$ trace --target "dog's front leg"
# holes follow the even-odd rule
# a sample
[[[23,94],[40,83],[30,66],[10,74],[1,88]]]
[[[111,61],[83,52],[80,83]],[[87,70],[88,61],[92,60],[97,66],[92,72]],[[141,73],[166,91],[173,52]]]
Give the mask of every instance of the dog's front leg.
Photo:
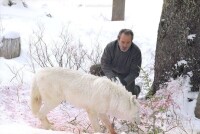
[[[107,115],[105,114],[99,114],[99,117],[101,120],[105,125],[107,129],[108,129],[111,134],[117,134],[114,129],[111,123],[110,122],[110,121]]]
[[[87,110],[88,116],[93,128],[95,132],[101,132],[100,129],[99,121],[98,120],[98,116],[96,112],[89,110]]]

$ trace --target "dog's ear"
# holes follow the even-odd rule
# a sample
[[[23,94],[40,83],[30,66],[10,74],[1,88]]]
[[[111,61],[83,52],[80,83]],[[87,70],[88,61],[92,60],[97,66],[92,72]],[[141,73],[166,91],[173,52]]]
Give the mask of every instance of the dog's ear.
[[[136,95],[133,95],[134,101],[136,99]]]
[[[138,103],[136,101],[136,95],[132,95],[130,99],[130,101],[134,103],[134,104]]]

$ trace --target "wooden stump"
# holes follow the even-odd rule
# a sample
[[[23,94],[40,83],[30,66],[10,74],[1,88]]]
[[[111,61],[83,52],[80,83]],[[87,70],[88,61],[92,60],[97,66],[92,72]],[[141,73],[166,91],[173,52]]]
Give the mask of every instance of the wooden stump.
[[[21,45],[20,38],[19,36],[3,36],[2,40],[0,44],[0,57],[5,57],[3,58],[9,59],[13,58],[21,56],[20,55],[21,49]],[[13,35],[13,33],[8,34],[11,35]],[[14,34],[16,35],[16,33]]]

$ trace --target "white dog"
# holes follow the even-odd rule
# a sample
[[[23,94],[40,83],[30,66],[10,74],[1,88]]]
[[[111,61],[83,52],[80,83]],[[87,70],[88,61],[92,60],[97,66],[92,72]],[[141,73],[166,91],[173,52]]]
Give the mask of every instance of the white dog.
[[[41,120],[42,126],[48,129],[52,128],[46,116],[49,112],[51,110],[57,106],[63,101],[65,100],[75,106],[86,109],[87,112],[92,125],[95,132],[100,132],[100,128],[98,118],[98,116],[101,120],[109,130],[111,134],[115,134],[116,133],[113,128],[107,116],[107,114],[136,123],[140,123],[139,112],[139,104],[133,95],[129,92],[122,86],[110,81],[109,79],[92,75],[90,74],[82,73],[78,71],[60,68],[45,68],[37,73],[36,74],[32,85],[31,104],[31,108],[33,113]]]

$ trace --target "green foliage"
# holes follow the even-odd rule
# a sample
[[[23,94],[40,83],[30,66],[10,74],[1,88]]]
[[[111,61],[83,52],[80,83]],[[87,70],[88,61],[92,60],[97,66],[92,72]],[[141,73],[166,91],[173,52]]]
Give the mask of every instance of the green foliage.
[[[151,98],[153,94],[152,83],[153,83],[150,77],[151,72],[149,70],[149,72],[143,68],[140,68],[141,72],[141,76],[140,76],[142,80],[143,85],[143,89],[147,91],[146,98]]]

